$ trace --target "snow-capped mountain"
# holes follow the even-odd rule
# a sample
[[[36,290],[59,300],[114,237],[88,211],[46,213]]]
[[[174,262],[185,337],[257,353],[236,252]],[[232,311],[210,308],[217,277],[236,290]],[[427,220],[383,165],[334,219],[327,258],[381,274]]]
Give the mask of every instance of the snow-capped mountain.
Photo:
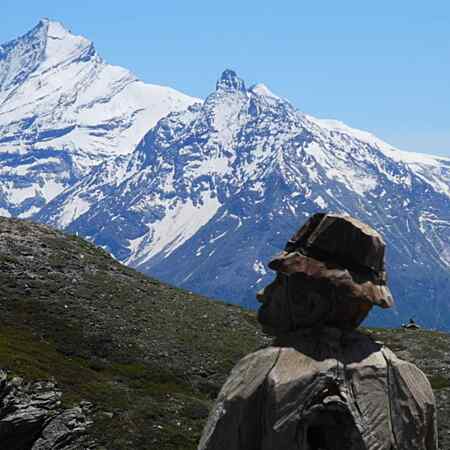
[[[408,153],[397,150],[368,133],[350,128],[340,122],[320,120],[299,112],[287,101],[278,97],[262,84],[246,89],[243,81],[232,71],[226,70],[218,81],[216,89],[203,103],[190,106],[187,110],[169,114],[147,133],[133,153],[102,164],[44,208],[36,219],[84,235],[107,249],[118,259],[162,279],[207,295],[250,306],[255,305],[255,292],[272,278],[265,265],[273,254],[281,250],[292,233],[314,212],[325,210],[350,214],[372,225],[382,233],[387,241],[390,284],[397,299],[397,309],[391,314],[375,315],[371,322],[397,324],[413,315],[430,327],[450,328],[450,159]]]
[[[106,64],[97,53],[92,42],[81,36],[74,35],[58,22],[42,20],[36,27],[22,37],[0,46],[0,215],[29,217],[54,197],[86,174],[91,167],[113,157],[131,153],[147,131],[162,117],[170,112],[184,109],[198,100],[166,87],[146,84],[139,80],[126,69]]]

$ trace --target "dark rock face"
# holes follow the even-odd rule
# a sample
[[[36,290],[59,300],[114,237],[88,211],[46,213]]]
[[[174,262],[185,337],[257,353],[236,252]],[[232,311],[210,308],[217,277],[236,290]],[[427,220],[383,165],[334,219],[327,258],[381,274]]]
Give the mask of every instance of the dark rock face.
[[[222,74],[220,78],[216,84],[216,89],[219,90],[224,89],[222,90],[239,91],[245,91],[245,85],[243,80],[237,76],[236,72],[227,68]]]
[[[276,281],[257,294],[262,304],[258,317],[263,326],[275,336],[274,345],[243,358],[236,366],[219,394],[200,441],[199,450],[288,450],[295,448],[302,450],[437,450],[436,406],[432,388],[425,375],[414,365],[399,359],[388,348],[353,330],[375,305],[389,307],[393,303],[386,281],[384,270],[384,242],[374,229],[350,217],[319,214],[310,218],[288,243],[285,252],[272,260],[269,266],[278,272]]]
[[[68,409],[63,408],[60,401],[61,392],[53,382],[40,381],[27,384],[21,377],[9,377],[6,372],[0,370],[0,440],[1,448],[12,450],[45,450],[62,449],[66,450],[95,448],[94,443],[86,441],[85,436],[87,429],[92,422],[89,418],[91,405],[87,402],[82,405]]]

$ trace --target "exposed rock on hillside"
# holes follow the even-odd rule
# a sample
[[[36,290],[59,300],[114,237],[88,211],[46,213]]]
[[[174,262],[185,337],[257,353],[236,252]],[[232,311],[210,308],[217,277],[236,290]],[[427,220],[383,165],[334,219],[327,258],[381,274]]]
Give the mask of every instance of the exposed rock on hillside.
[[[62,392],[62,402],[69,407],[75,407],[85,400],[94,404],[93,424],[89,434],[108,449],[194,449],[210,404],[210,397],[216,395],[226,375],[238,358],[268,341],[254,324],[254,316],[234,306],[214,302],[158,282],[118,263],[102,250],[79,238],[66,236],[45,226],[0,217],[0,368],[7,368],[27,381],[55,379]]]
[[[0,369],[0,440],[1,448],[12,450],[48,450],[59,449],[70,450],[95,448],[95,444],[87,435],[89,425],[92,423],[89,418],[91,408],[89,403],[85,402],[80,406],[64,409],[61,405],[61,392],[53,382],[26,382],[20,377],[8,377],[7,373]]]

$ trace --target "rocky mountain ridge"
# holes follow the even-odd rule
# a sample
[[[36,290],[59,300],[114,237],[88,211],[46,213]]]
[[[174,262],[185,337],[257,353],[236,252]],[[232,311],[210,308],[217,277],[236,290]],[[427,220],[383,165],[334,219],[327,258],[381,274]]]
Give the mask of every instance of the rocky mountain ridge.
[[[203,104],[192,105],[185,111],[173,113],[162,119],[145,136],[132,154],[103,164],[47,205],[36,218],[41,221],[86,237],[111,252],[118,260],[177,285],[216,298],[221,298],[250,307],[255,306],[254,292],[272,278],[265,265],[271,256],[282,249],[283,243],[305,218],[317,211],[331,211],[354,216],[378,229],[388,243],[388,271],[397,306],[387,320],[390,325],[397,325],[414,315],[418,315],[425,325],[434,328],[450,328],[450,304],[446,293],[450,283],[450,159],[401,152],[366,132],[352,129],[338,122],[320,120],[300,112],[287,101],[270,92],[267,87],[259,85],[247,89],[244,82],[232,71],[226,70],[217,83],[216,90],[208,96]],[[66,214],[72,205],[84,204],[82,214]]]

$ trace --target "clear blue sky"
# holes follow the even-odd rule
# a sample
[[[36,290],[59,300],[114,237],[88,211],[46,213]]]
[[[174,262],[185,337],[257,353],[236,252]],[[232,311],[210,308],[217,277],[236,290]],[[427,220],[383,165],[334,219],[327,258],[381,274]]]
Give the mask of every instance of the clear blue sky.
[[[321,117],[340,119],[352,126],[368,130],[402,149],[450,156],[450,1],[362,1],[296,0],[286,1],[242,0],[213,1],[177,0],[156,1],[120,0],[80,0],[65,2],[58,0],[21,1],[1,0],[0,42],[5,42],[29,30],[43,17],[61,21],[75,33],[84,35],[94,42],[99,53],[109,62],[127,67],[146,82],[168,85],[195,96],[204,97],[214,88],[216,79],[224,68],[232,68],[250,84],[262,82],[279,95],[287,98],[300,110]]]

